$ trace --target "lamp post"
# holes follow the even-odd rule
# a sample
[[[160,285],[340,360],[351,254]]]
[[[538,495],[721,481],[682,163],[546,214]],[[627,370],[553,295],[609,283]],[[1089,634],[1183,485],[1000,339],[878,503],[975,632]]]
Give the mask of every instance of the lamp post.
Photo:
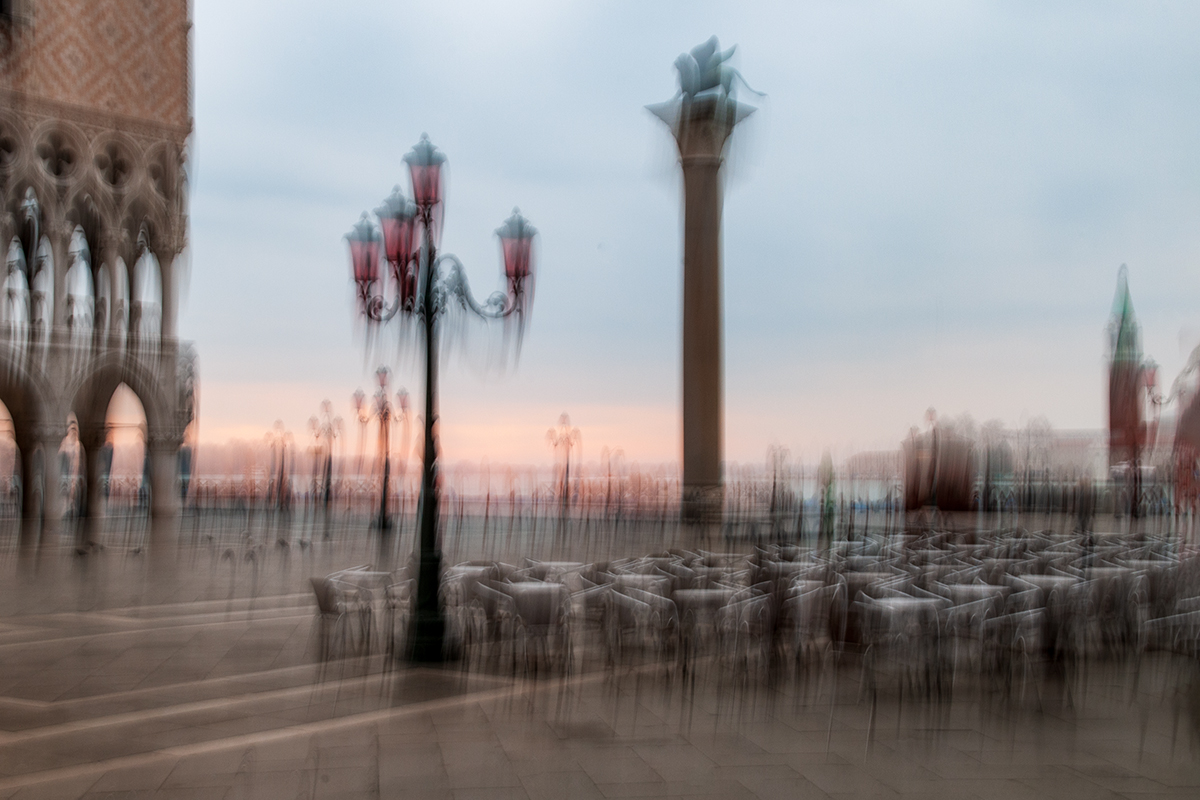
[[[388,396],[389,369],[382,366],[377,369],[376,375],[379,386],[374,396],[375,406],[374,414],[379,420],[379,431],[378,450],[381,461],[381,493],[379,511],[375,524],[381,532],[381,538],[385,540],[392,524],[388,515],[388,501],[390,470],[390,431],[392,415],[392,409]],[[381,542],[381,553],[386,552]]]
[[[402,388],[397,394],[393,415],[394,420],[402,425],[402,433],[399,457],[399,473],[400,485],[398,490],[400,495],[400,512],[402,520],[405,512],[404,499],[406,470],[410,437],[410,404],[408,391]]]
[[[330,538],[329,525],[329,508],[332,496],[333,472],[333,449],[336,438],[340,435],[342,428],[342,418],[333,416],[332,405],[328,399],[321,403],[321,419],[315,416],[310,418],[309,425],[314,438],[320,463],[321,476],[319,484],[325,521],[325,539]]]
[[[274,502],[279,529],[278,543],[282,545],[290,544],[284,527],[288,522],[284,519],[290,494],[287,485],[290,479],[287,464],[288,447],[293,443],[293,437],[290,431],[286,430],[282,421],[278,419],[274,424],[273,429],[265,435],[265,441],[271,449],[273,462],[272,468],[273,477],[268,479],[268,504],[272,499],[270,491],[271,483],[274,483]]]
[[[352,397],[352,406],[355,411],[355,415],[359,423],[360,433],[358,445],[358,462],[356,472],[360,478],[362,473],[364,443],[366,426],[370,419],[370,412],[365,405],[365,394],[361,388],[357,388]]]
[[[439,596],[441,557],[438,540],[439,484],[437,470],[437,375],[440,320],[451,310],[487,320],[505,320],[516,327],[515,343],[518,347],[532,297],[532,241],[536,231],[516,210],[499,230],[507,291],[494,293],[482,304],[472,296],[462,264],[454,255],[438,253],[443,220],[442,179],[445,156],[424,136],[404,158],[409,168],[413,197],[410,201],[397,187],[376,212],[383,236],[365,212],[348,236],[352,270],[357,289],[358,311],[367,320],[369,331],[394,318],[413,322],[423,341],[425,376],[425,422],[422,475],[419,506],[417,605],[409,650],[410,659],[421,663],[443,660],[445,626]],[[381,252],[391,269],[381,275]]]
[[[578,428],[571,428],[569,417],[565,412],[560,417],[557,429],[552,428],[547,431],[547,441],[556,451],[561,448],[564,454],[564,469],[560,502],[564,516],[569,508],[570,496],[570,486],[569,473],[572,447],[577,447],[581,445],[581,434]]]

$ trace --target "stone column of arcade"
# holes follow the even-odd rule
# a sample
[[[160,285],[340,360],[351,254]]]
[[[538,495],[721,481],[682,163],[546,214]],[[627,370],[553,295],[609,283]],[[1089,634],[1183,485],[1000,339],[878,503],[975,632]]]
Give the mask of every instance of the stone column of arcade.
[[[182,437],[171,435],[158,435],[150,434],[147,454],[150,459],[151,518],[148,546],[153,557],[161,556],[169,543],[175,540],[175,529],[178,523],[180,500],[178,485],[178,456],[182,441]]]
[[[22,491],[20,540],[20,550],[23,555],[33,551],[37,548],[41,536],[43,512],[43,498],[44,494],[43,479],[44,470],[43,465],[44,457],[37,438],[18,429],[16,442],[20,456]]]
[[[740,75],[725,63],[734,49],[721,53],[715,37],[675,60],[681,82],[679,99],[647,107],[670,127],[678,147],[684,180],[683,303],[683,473],[681,516],[686,523],[720,520],[723,504],[723,383],[721,266],[722,166],[726,146],[735,126],[755,109],[733,100],[732,89]]]
[[[41,443],[42,491],[42,544],[53,544],[53,538],[59,531],[65,507],[65,499],[63,493],[61,463],[59,456],[63,441],[67,433],[65,426],[44,427],[39,433],[38,439]]]
[[[102,461],[106,434],[101,426],[98,430],[81,431],[81,444],[84,449],[84,463],[86,500],[85,505],[86,520],[79,527],[77,544],[81,549],[89,550],[100,543],[105,512],[105,501],[102,478],[105,468]]]

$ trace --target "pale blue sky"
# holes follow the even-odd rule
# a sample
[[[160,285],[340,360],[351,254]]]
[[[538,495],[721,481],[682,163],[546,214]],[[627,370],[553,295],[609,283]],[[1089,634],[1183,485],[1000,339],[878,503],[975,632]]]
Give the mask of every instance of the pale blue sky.
[[[189,288],[180,328],[200,349],[202,438],[259,437],[278,417],[299,433],[326,396],[347,416],[349,394],[374,372],[355,333],[344,232],[407,176],[401,158],[424,130],[451,159],[444,247],[464,259],[478,295],[499,287],[499,255],[492,233],[516,204],[542,232],[536,304],[519,368],[498,379],[454,363],[443,371],[442,442],[448,459],[549,461],[544,433],[565,410],[584,433],[585,459],[607,444],[643,461],[673,461],[679,455],[680,180],[669,134],[643,107],[674,94],[674,56],[712,35],[739,47],[734,63],[768,99],[737,135],[730,159],[724,218],[727,458],[758,462],[773,442],[806,456],[894,446],[928,407],[1016,424],[1039,414],[1061,427],[1100,427],[1105,412],[1104,329],[1120,264],[1126,263],[1146,345],[1169,385],[1200,332],[1200,7],[1193,3],[558,3],[205,2],[194,5],[195,122]],[[406,363],[397,379],[418,394],[421,380]]]

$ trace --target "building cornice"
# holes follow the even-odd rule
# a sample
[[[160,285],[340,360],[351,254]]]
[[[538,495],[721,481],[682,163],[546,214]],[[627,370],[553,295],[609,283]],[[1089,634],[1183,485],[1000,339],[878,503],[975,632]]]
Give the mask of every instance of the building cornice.
[[[0,88],[0,107],[7,108],[22,116],[68,121],[92,133],[98,133],[117,130],[130,135],[157,141],[168,141],[183,145],[195,127],[190,120],[188,126],[175,126],[151,120],[117,114],[83,106],[48,99],[16,90]]]

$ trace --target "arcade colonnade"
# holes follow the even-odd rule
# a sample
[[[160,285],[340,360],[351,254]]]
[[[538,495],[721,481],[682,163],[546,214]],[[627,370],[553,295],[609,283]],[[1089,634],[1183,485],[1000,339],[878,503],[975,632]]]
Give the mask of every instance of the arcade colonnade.
[[[178,452],[195,414],[195,357],[193,349],[176,338],[178,264],[186,242],[186,154],[177,142],[154,131],[121,131],[54,116],[39,116],[26,107],[20,114],[0,109],[0,240],[6,252],[0,308],[0,399],[11,413],[21,466],[23,519],[53,526],[63,515],[63,482],[57,455],[74,416],[84,454],[89,522],[97,521],[103,507],[101,451],[108,437],[106,414],[115,389],[124,383],[137,395],[145,411],[153,517],[173,517],[179,512]],[[95,524],[81,525],[82,537],[92,536]],[[22,534],[32,536],[37,527],[26,523]]]

